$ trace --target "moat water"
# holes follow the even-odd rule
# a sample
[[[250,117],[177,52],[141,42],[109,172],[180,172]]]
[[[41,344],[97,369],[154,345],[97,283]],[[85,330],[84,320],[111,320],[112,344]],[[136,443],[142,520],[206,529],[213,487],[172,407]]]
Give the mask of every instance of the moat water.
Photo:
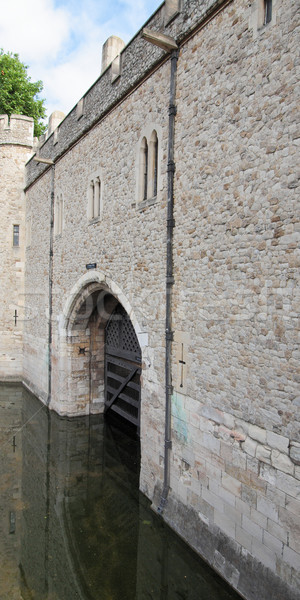
[[[0,384],[0,487],[1,491],[0,512],[0,600],[237,600],[238,596],[151,510],[149,502],[138,490],[139,468],[139,441],[129,432],[98,416],[67,419],[51,413],[33,396],[21,386]]]

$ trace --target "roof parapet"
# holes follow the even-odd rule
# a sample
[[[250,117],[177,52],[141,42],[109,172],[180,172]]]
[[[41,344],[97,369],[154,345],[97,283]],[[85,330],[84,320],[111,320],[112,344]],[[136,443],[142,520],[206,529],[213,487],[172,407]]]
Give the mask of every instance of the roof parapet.
[[[164,22],[166,26],[180,11],[181,9],[181,0],[165,0],[165,7]]]
[[[65,117],[65,114],[61,111],[57,110],[53,112],[52,112],[49,118],[48,125],[47,137],[48,137],[52,134],[62,121]]]
[[[116,36],[110,36],[103,45],[102,50],[102,60],[101,73],[103,73],[114,60],[121,52],[125,46],[125,42],[120,38]]]
[[[33,143],[34,123],[33,118],[23,115],[12,114],[9,118],[8,115],[0,115],[0,143],[13,144],[17,144],[29,146],[33,147]]]

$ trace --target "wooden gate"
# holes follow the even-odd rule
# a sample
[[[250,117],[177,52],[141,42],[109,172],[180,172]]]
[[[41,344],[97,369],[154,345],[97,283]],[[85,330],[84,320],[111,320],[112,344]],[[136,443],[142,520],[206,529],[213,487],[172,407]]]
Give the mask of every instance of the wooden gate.
[[[135,425],[139,431],[140,417],[140,396],[141,352],[138,340],[135,331],[127,313],[119,303],[110,318],[106,326],[105,335],[105,412],[109,410],[113,411]]]

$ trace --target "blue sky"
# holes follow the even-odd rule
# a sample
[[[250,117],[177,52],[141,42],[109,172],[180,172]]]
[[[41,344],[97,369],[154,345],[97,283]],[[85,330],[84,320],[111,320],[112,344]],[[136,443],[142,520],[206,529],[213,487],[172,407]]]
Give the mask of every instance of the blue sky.
[[[117,35],[127,43],[157,8],[161,5],[161,0],[10,0],[1,6],[0,35],[0,43],[4,50],[18,53],[22,62],[29,66],[28,72],[33,82],[40,79],[44,82],[44,89],[41,96],[45,98],[48,116],[55,110],[62,110],[66,115],[100,74],[102,45],[110,35]]]

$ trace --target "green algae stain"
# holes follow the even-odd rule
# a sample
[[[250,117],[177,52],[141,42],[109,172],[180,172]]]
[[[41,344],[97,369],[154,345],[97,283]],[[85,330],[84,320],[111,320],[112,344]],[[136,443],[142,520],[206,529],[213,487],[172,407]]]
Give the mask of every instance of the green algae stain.
[[[188,423],[187,414],[186,410],[184,406],[184,397],[176,392],[172,396],[172,424],[174,433],[178,440],[182,443],[187,443],[188,439]]]

